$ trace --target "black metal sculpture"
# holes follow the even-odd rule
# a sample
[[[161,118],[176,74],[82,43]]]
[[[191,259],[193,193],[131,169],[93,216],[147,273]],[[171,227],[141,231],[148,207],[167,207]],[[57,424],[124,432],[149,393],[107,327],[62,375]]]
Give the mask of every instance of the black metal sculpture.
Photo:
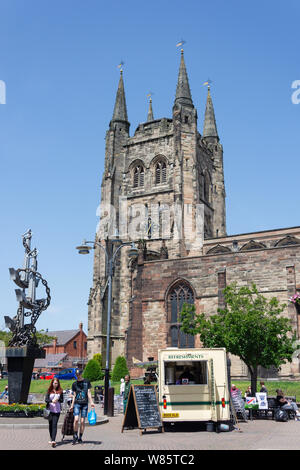
[[[13,318],[5,316],[5,323],[12,333],[12,337],[6,351],[6,355],[8,362],[8,376],[9,398],[9,403],[26,403],[27,401],[33,367],[35,359],[45,357],[45,351],[38,346],[36,335],[36,329],[35,324],[41,313],[49,307],[51,299],[50,290],[46,281],[37,270],[37,257],[38,253],[36,249],[31,250],[31,243],[32,233],[29,229],[23,236],[23,245],[25,249],[24,267],[19,269],[9,268],[11,278],[19,288],[15,290],[19,307],[17,311],[17,315]],[[41,281],[46,291],[46,299],[36,299],[36,289]],[[25,319],[30,317],[30,323],[25,324]]]
[[[42,278],[41,274],[37,272],[37,249],[31,250],[31,243],[32,233],[29,229],[23,236],[23,244],[25,251],[24,267],[16,270],[12,268],[9,269],[11,279],[22,289],[16,289],[16,296],[19,303],[19,307],[17,311],[17,315],[12,319],[8,316],[4,316],[6,327],[12,331],[13,335],[9,345],[13,347],[31,346],[35,347],[37,345],[35,324],[41,313],[49,307],[51,299],[49,287],[46,280]],[[45,286],[47,298],[36,300],[36,289],[40,281]],[[31,317],[31,322],[26,325],[24,321],[26,317]],[[26,293],[26,288],[29,291]]]

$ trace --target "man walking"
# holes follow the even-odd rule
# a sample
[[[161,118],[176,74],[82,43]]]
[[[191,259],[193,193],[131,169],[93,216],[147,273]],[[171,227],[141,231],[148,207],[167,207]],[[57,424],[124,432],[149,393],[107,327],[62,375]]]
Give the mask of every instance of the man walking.
[[[82,444],[82,438],[85,426],[85,419],[88,413],[88,403],[90,400],[91,407],[94,408],[94,404],[92,399],[91,390],[91,385],[90,381],[82,377],[82,372],[79,368],[75,372],[77,380],[72,385],[72,389],[73,397],[71,407],[70,409],[74,409],[74,425],[73,446],[77,442]],[[78,438],[79,416],[81,414],[80,429],[79,437]]]

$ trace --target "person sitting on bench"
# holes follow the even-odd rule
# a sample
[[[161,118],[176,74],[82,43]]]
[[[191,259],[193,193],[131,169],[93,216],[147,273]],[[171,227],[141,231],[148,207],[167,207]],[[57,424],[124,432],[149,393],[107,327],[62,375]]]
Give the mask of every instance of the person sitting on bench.
[[[292,401],[287,400],[284,395],[283,391],[281,389],[277,389],[276,392],[277,393],[276,400],[276,405],[282,409],[285,410],[290,411],[294,411],[297,417],[299,417],[300,415],[300,413],[296,403]]]

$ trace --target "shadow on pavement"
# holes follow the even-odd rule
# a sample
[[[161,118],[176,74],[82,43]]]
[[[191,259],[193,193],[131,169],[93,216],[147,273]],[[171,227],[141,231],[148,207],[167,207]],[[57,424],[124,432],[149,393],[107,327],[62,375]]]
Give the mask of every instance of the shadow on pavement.
[[[190,433],[199,432],[210,432],[208,431],[207,430],[206,423],[202,422],[183,422],[179,423],[164,423],[164,428],[165,432],[186,432],[184,433],[192,432]],[[233,426],[231,424],[230,426],[230,430],[233,430]]]
[[[77,443],[73,446],[75,447],[79,447],[83,446],[87,444],[97,445],[101,445],[102,443],[102,441],[95,441],[85,440],[81,443]],[[63,441],[57,442],[56,447],[56,448],[61,446],[68,445],[72,445],[72,439],[70,440],[69,438],[68,440],[64,439]]]

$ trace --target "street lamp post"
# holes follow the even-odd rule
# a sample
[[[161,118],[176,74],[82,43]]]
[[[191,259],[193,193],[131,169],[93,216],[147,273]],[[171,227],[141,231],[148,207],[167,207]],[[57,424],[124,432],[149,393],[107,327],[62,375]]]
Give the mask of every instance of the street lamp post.
[[[133,242],[126,242],[121,244],[110,257],[108,252],[101,243],[83,240],[83,242],[81,246],[76,247],[79,254],[89,254],[90,250],[95,248],[95,246],[99,246],[105,253],[107,264],[108,272],[107,270],[108,277],[107,281],[108,293],[107,318],[107,327],[106,350],[106,362],[105,369],[104,392],[104,415],[107,415],[108,411],[108,400],[109,378],[110,347],[110,336],[111,316],[112,294],[112,280],[114,272],[114,265],[117,253],[119,252],[122,247],[131,245],[128,255],[131,259],[138,255],[138,250],[135,246]],[[89,246],[91,244],[94,246]]]

